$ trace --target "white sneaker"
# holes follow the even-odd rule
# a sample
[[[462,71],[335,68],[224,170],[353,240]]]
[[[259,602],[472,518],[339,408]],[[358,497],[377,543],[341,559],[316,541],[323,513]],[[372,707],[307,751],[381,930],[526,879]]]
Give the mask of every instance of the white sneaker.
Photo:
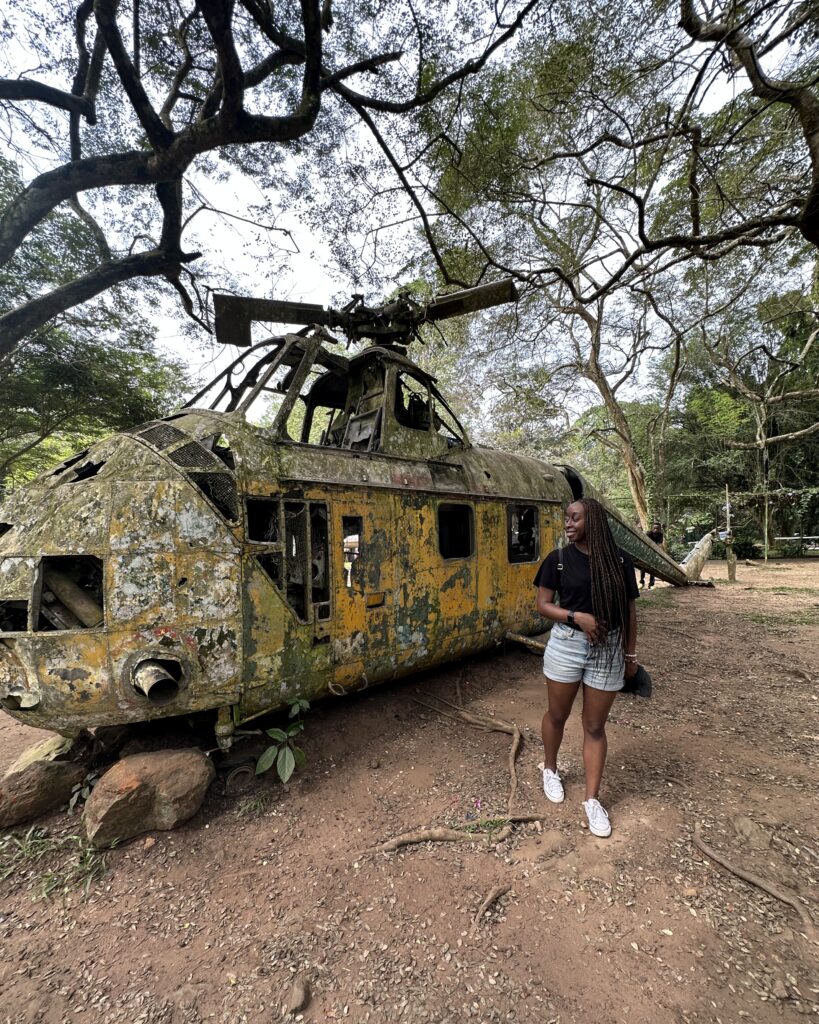
[[[594,835],[601,838],[605,838],[610,836],[612,831],[609,816],[598,800],[593,798],[583,802],[583,806],[586,813],[590,832]]]
[[[564,787],[558,773],[546,768],[542,762],[537,767],[542,770],[544,792],[546,796],[551,802],[558,803],[563,802],[565,795]]]

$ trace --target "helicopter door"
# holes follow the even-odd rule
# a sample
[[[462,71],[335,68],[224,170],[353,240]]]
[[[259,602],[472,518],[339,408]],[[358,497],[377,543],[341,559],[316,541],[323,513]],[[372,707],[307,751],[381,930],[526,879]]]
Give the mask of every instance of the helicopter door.
[[[385,674],[390,674],[393,662],[394,572],[394,553],[391,496],[385,495],[365,496],[334,502],[332,526],[335,605],[336,611],[333,626],[333,692],[340,693],[366,688],[370,679],[383,679]]]

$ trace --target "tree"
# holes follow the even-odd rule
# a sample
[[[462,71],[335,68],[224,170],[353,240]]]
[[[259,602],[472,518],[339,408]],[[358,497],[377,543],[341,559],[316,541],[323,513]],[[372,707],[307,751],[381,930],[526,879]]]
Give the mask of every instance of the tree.
[[[0,486],[27,478],[100,436],[162,414],[178,402],[186,383],[182,366],[154,350],[154,333],[131,294],[121,286],[34,332],[3,361],[0,381]],[[92,228],[67,208],[52,212],[33,232],[28,245],[0,273],[0,310],[15,306],[47,288],[59,287],[93,248]],[[20,183],[12,164],[0,158],[0,202],[19,191]]]
[[[315,130],[321,112],[340,104],[367,124],[416,111],[478,71],[515,34],[536,0],[531,0],[506,19],[488,3],[465,14],[457,26],[443,23],[449,7],[431,0],[426,9],[410,3],[383,8],[377,1],[361,3],[310,0],[273,6],[261,0],[135,1],[128,29],[115,0],[78,0],[69,21],[62,6],[15,10],[15,17],[26,19],[40,65],[38,76],[0,79],[0,94],[11,128],[11,141],[20,153],[34,140],[41,148],[36,163],[51,163],[6,205],[0,223],[0,267],[16,257],[48,215],[65,204],[91,229],[96,243],[65,282],[37,294],[0,316],[0,359],[24,337],[58,315],[125,281],[158,277],[175,287],[188,313],[206,322],[190,267],[200,254],[182,244],[192,217],[203,207],[189,183],[193,171],[224,175],[224,162],[282,183],[289,176],[282,160]]]
[[[5,362],[0,380],[0,407],[4,412],[0,425],[0,485],[21,481],[40,472],[50,464],[106,434],[167,413],[179,403],[184,382],[183,367],[154,353],[149,338],[136,345],[126,329],[119,342],[109,339],[101,343],[74,336],[64,330],[45,327],[19,347]]]

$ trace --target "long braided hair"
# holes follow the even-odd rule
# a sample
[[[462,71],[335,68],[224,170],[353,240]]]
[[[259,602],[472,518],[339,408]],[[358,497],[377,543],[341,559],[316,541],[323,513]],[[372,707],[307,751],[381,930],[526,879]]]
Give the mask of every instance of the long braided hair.
[[[597,621],[605,621],[607,630],[619,630],[620,644],[625,654],[628,622],[628,603],[621,556],[608,523],[605,507],[598,501],[592,498],[581,498],[580,503],[584,506],[585,520],[585,538],[589,551],[593,612]],[[609,667],[614,662],[616,647],[606,646],[605,658]]]

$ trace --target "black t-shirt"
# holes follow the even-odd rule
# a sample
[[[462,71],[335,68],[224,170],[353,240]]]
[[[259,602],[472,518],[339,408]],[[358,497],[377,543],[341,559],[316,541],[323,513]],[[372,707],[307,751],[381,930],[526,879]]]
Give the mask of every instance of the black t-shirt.
[[[589,556],[580,551],[573,543],[566,547],[552,551],[542,563],[534,580],[534,585],[552,590],[559,593],[561,606],[571,611],[593,613],[590,566]],[[634,567],[631,557],[623,549],[618,549],[621,558],[627,599],[632,600],[639,596]],[[562,572],[558,572],[558,563],[563,565]]]
[[[662,546],[664,539],[664,535],[662,529],[654,530],[653,529],[648,531],[647,536],[653,541],[660,546]]]

